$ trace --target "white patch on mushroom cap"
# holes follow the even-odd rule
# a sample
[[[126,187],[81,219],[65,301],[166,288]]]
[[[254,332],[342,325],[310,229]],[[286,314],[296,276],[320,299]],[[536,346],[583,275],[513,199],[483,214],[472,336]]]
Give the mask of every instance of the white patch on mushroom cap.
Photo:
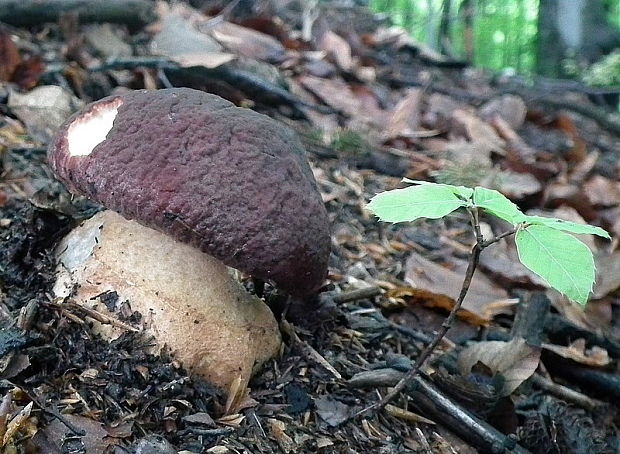
[[[108,134],[112,127],[122,101],[119,97],[108,102],[94,105],[92,109],[76,118],[69,128],[67,137],[70,156],[88,156],[95,147],[106,139]]]

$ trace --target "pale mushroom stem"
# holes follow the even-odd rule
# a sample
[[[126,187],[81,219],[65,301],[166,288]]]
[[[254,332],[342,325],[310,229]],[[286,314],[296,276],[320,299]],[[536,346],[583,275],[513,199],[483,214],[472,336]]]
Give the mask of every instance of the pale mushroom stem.
[[[247,383],[253,371],[278,352],[281,340],[277,324],[269,308],[257,297],[248,293],[222,262],[188,245],[175,240],[169,236],[126,219],[113,211],[103,211],[73,230],[58,246],[58,275],[54,290],[56,297],[70,298],[83,305],[117,319],[122,317],[120,311],[122,304],[129,304],[131,310],[141,314],[141,320],[136,326],[155,338],[158,349],[166,345],[175,357],[190,371],[225,389],[241,376],[242,383]],[[104,337],[111,340],[121,335],[123,330],[116,326],[93,321],[93,328]],[[117,297],[109,299],[110,292],[116,292]]]

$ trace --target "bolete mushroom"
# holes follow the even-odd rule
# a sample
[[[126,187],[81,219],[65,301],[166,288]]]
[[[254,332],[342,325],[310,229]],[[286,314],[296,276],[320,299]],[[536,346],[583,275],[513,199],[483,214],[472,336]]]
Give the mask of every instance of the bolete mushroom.
[[[152,334],[161,348],[165,343],[174,355],[189,370],[224,388],[240,377],[247,382],[252,371],[277,352],[281,341],[273,314],[261,300],[245,291],[228,267],[268,281],[296,296],[310,295],[321,286],[326,276],[330,244],[327,214],[300,141],[291,130],[271,118],[234,105],[222,98],[192,89],[169,89],[153,91],[143,90],[106,98],[91,104],[70,118],[60,129],[48,150],[49,164],[71,192],[83,195],[109,208],[75,229],[58,246],[59,274],[54,290],[57,296],[71,296],[78,302],[119,319],[122,301],[141,314],[140,328]],[[119,336],[118,324],[97,327],[107,337]]]

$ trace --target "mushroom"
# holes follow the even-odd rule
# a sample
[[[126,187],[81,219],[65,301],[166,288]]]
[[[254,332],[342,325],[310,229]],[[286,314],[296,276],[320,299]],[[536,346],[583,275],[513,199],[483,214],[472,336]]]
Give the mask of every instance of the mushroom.
[[[109,339],[119,336],[124,324],[137,324],[130,314],[139,312],[139,327],[154,336],[159,349],[166,345],[174,356],[190,371],[223,388],[240,379],[247,383],[253,370],[277,353],[281,341],[274,315],[260,299],[246,292],[229,267],[270,282],[297,297],[314,294],[326,278],[330,243],[327,214],[300,141],[292,131],[271,118],[234,105],[222,98],[192,89],[167,89],[154,91],[143,90],[106,98],[91,104],[70,118],[61,128],[47,150],[50,166],[71,192],[83,195],[109,208],[77,227],[58,245],[58,277],[53,291],[57,297],[69,297],[111,319],[109,324],[96,324],[96,329]]]

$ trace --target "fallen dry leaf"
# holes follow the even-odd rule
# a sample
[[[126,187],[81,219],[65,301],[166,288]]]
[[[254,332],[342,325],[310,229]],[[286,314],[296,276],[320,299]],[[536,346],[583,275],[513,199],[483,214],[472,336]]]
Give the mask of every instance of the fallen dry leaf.
[[[323,35],[319,41],[318,46],[319,49],[327,53],[336,64],[343,70],[347,71],[351,70],[353,63],[351,52],[351,49],[347,41],[332,31],[328,30]]]
[[[435,129],[445,129],[447,126],[453,112],[463,108],[464,106],[448,96],[437,93],[432,93],[427,100],[427,108],[423,115],[422,122],[428,127]]]
[[[84,34],[85,41],[96,50],[97,54],[105,59],[124,57],[130,57],[133,53],[132,46],[124,39],[120,36],[119,29],[114,27],[107,22],[102,24],[90,25],[86,27]]]
[[[586,343],[585,339],[577,339],[568,346],[561,346],[553,344],[542,344],[542,348],[553,352],[560,356],[591,367],[604,367],[611,363],[607,350],[594,345],[591,349],[586,349]]]
[[[505,154],[504,148],[506,144],[504,140],[498,136],[493,127],[476,116],[472,113],[464,109],[458,109],[452,113],[452,124],[453,132],[461,134],[474,144],[482,152],[487,152],[492,151],[501,155]]]
[[[528,345],[524,338],[515,338],[508,342],[496,341],[480,342],[467,347],[459,353],[458,360],[459,371],[463,375],[468,375],[476,364],[480,362],[490,369],[495,374],[499,373],[505,378],[500,394],[506,396],[512,394],[518,386],[530,377],[535,371],[539,363],[541,348]]]
[[[418,414],[401,408],[393,405],[387,404],[384,410],[389,414],[400,419],[411,422],[427,424],[431,425],[435,425],[435,422],[422,416],[418,415]]]
[[[540,192],[543,187],[539,180],[529,173],[521,173],[513,172],[509,170],[498,172],[497,178],[495,180],[497,184],[497,189],[512,200],[519,200]]]
[[[329,396],[324,396],[315,400],[316,412],[326,423],[332,427],[336,427],[346,421],[349,417],[353,408]]]
[[[535,162],[536,151],[524,142],[521,138],[510,125],[509,122],[500,117],[495,117],[489,122],[496,130],[500,137],[506,141],[508,146],[508,149],[513,158],[521,161],[527,163]]]
[[[39,452],[43,454],[61,454],[77,447],[81,448],[85,452],[89,454],[103,454],[109,446],[116,442],[114,438],[108,436],[108,433],[100,422],[82,416],[72,415],[62,415],[66,419],[76,427],[85,432],[85,436],[79,437],[75,436],[61,421],[55,419],[41,431],[37,432],[33,439],[33,444],[39,448]]]
[[[413,287],[430,291],[434,293],[445,295],[454,300],[457,298],[463,283],[464,271],[460,272],[453,271],[433,262],[414,252],[407,258],[405,280]],[[494,314],[488,312],[489,304],[509,299],[506,291],[493,283],[488,277],[478,270],[474,276],[468,293],[464,300],[462,308],[485,320],[490,320]]]
[[[397,104],[392,110],[385,129],[381,135],[384,140],[392,139],[401,136],[407,137],[415,132],[419,129],[421,104],[423,97],[423,93],[421,89],[412,88],[405,91],[403,96]]]
[[[343,112],[350,116],[354,116],[359,114],[361,110],[361,103],[354,95],[347,83],[339,79],[324,79],[307,75],[303,75],[297,78],[301,85],[322,100],[326,104],[335,109]]]
[[[283,59],[286,51],[283,45],[274,38],[266,34],[228,22],[225,21],[205,30],[214,38],[227,49],[235,54],[260,60],[271,61],[278,61]]]
[[[584,329],[602,333],[610,324],[612,318],[608,300],[603,299],[596,301],[590,301],[585,307],[577,302],[572,301],[565,296],[553,289],[549,289],[546,293],[551,302],[552,306],[565,318],[575,325]]]
[[[71,114],[82,106],[83,102],[61,87],[53,86],[40,86],[24,94],[11,91],[9,97],[8,105],[11,110],[25,125],[31,137],[43,143],[48,143],[56,132],[59,127]]]
[[[583,161],[587,154],[587,149],[585,141],[580,137],[579,132],[572,118],[570,118],[566,113],[558,113],[554,119],[553,126],[564,132],[571,139],[572,149],[566,153],[570,161],[577,162]]]
[[[292,438],[286,434],[286,424],[280,420],[272,418],[268,418],[267,421],[269,425],[271,434],[284,453],[297,452],[296,445]]]
[[[164,56],[184,67],[191,67],[202,66],[208,68],[215,68],[236,58],[234,54],[225,52],[222,46],[210,36],[197,30],[191,21],[179,13],[170,13],[164,18],[159,31],[153,38],[151,42],[151,51],[155,54]]]
[[[354,89],[341,79],[324,79],[307,75],[301,75],[296,79],[302,86],[320,99],[327,105],[338,111],[342,112],[350,117],[349,128],[355,130],[364,130],[367,136],[370,132],[367,125],[372,125],[378,128],[382,127],[384,119],[383,111],[378,108],[376,100],[368,92],[367,88]]]
[[[2,440],[2,447],[7,446],[12,440],[15,435],[20,431],[26,423],[32,411],[33,403],[31,402],[21,409],[18,414],[13,417],[8,423],[4,434]]]
[[[14,73],[21,61],[21,57],[16,45],[11,38],[11,34],[4,32],[0,32],[0,80],[5,81],[11,81]]]
[[[194,424],[201,424],[210,427],[215,427],[215,422],[211,416],[207,413],[203,412],[199,412],[181,418],[187,423]]]
[[[600,175],[595,175],[584,183],[583,188],[584,192],[587,198],[592,204],[607,207],[620,205],[620,182],[612,180]]]
[[[594,286],[592,297],[596,299],[602,298],[610,294],[620,288],[620,251],[615,251],[610,254],[600,254],[595,257],[596,273],[596,280]]]
[[[409,304],[421,304],[425,307],[431,309],[441,309],[449,313],[453,308],[456,302],[454,299],[443,294],[433,292],[428,290],[410,287],[396,287],[398,288],[388,290],[385,295],[390,298],[399,298],[403,299]],[[457,313],[457,317],[462,320],[473,325],[482,326],[488,325],[491,319],[482,317],[466,309],[461,308]]]
[[[522,98],[514,95],[505,95],[491,99],[480,107],[478,111],[480,117],[487,121],[492,121],[497,115],[501,118],[509,125],[511,129],[516,130],[520,128],[524,123],[527,112],[527,108],[525,103]]]
[[[37,85],[40,77],[45,70],[45,66],[40,55],[35,55],[22,60],[22,62],[18,65],[13,74],[12,80],[23,90],[31,89]]]

